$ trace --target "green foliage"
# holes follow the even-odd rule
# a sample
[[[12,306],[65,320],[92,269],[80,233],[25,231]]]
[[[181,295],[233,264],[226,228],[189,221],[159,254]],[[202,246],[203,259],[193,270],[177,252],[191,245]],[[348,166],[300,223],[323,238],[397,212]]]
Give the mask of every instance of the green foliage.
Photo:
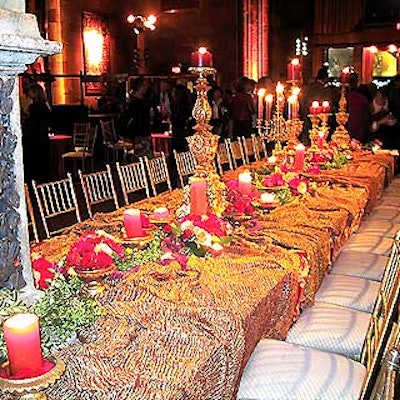
[[[349,162],[349,160],[346,152],[338,152],[334,157],[332,161],[328,162],[321,166],[321,169],[339,169],[341,168]]]
[[[293,197],[291,191],[289,187],[284,187],[274,190],[274,193],[277,200],[282,204],[286,204],[293,200]]]
[[[86,297],[81,293],[82,281],[77,278],[66,279],[62,274],[57,274],[50,287],[44,294],[44,296],[31,306],[24,304],[20,299],[17,291],[12,291],[4,289],[0,291],[0,321],[1,321],[17,313],[26,312],[32,312],[39,316],[40,322],[42,345],[44,356],[54,352],[65,344],[67,340],[73,337],[78,330],[95,322],[102,313],[99,303],[94,299]],[[0,360],[6,359],[6,348],[1,328],[0,331]]]
[[[163,253],[161,246],[161,240],[164,235],[161,230],[157,230],[155,234],[153,239],[146,248],[142,249],[137,248],[136,246],[132,248],[129,247],[125,249],[125,257],[122,259],[116,261],[117,268],[121,271],[126,271],[134,267],[143,265],[150,262],[154,262],[158,261],[161,257]]]

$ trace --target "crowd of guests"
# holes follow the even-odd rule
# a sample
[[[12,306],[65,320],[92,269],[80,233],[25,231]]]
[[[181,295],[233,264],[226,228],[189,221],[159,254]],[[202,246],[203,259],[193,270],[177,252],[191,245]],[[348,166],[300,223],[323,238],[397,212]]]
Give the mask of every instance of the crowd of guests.
[[[184,151],[188,149],[186,137],[192,135],[195,122],[192,116],[192,111],[196,98],[195,90],[189,90],[187,80],[179,79],[174,81],[162,80],[136,79],[128,98],[116,96],[111,85],[98,101],[98,111],[116,113],[120,115],[117,122],[118,134],[133,143],[136,156],[153,156],[151,137],[152,132],[170,132],[172,136],[172,148],[178,151]],[[400,135],[398,135],[400,116],[400,76],[395,77],[387,87],[378,89],[373,83],[358,85],[357,74],[351,74],[347,97],[347,104],[349,115],[347,127],[351,136],[364,144],[376,140],[382,142],[384,147],[392,149],[400,149]],[[257,82],[242,76],[231,87],[223,89],[211,81],[208,97],[211,108],[211,117],[210,124],[214,133],[220,136],[221,140],[228,138],[247,137],[256,132],[257,114],[257,90],[263,88],[269,93],[275,94],[275,82],[266,76]],[[21,101],[23,141],[27,180],[34,179],[46,182],[49,178],[49,140],[48,136],[51,118],[51,108],[47,100],[43,86],[37,83],[23,85],[24,91]],[[309,143],[310,122],[308,116],[310,104],[315,100],[321,103],[326,100],[330,101],[332,116],[329,123],[333,134],[336,122],[333,114],[338,110],[340,89],[329,83],[327,68],[321,68],[316,77],[302,87],[299,99],[299,116],[305,123],[300,139],[305,143]]]

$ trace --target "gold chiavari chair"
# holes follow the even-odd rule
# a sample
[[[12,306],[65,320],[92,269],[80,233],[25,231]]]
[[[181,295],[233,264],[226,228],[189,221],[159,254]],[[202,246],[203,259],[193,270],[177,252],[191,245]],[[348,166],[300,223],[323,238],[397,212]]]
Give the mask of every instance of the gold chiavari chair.
[[[150,180],[151,185],[154,196],[155,196],[161,191],[157,191],[157,186],[164,183],[167,187],[166,191],[167,190],[171,191],[172,190],[168,168],[166,161],[165,154],[161,151],[161,156],[156,158],[150,159],[144,156],[145,163],[149,174]]]
[[[398,323],[393,326],[392,332],[388,342],[389,343],[383,362],[381,366],[371,394],[369,398],[372,399],[381,399],[394,400],[396,395],[396,387],[398,387],[400,376],[399,378],[400,364],[400,331]]]
[[[119,205],[110,167],[107,163],[105,171],[86,174],[83,174],[81,170],[77,171],[79,176],[88,212],[90,219],[93,215],[93,207],[99,204],[111,201],[113,201],[115,209],[119,209]]]
[[[32,232],[34,242],[39,243],[39,237],[33,207],[32,202],[29,191],[28,185],[25,182],[24,187],[28,218],[28,227]]]
[[[216,156],[216,160],[218,171],[221,176],[224,172],[224,167],[227,166],[227,169],[232,170],[233,166],[231,158],[228,147],[227,141],[226,140],[223,142],[218,144]]]
[[[397,300],[399,295],[399,270],[400,250],[398,236],[392,245],[392,250],[372,313],[368,313],[320,301],[316,301],[314,306],[304,310],[289,332],[286,340],[292,344],[315,348],[320,350],[342,354],[368,366],[380,343],[395,312]]]
[[[362,311],[371,313],[375,306],[379,292],[383,293],[387,298],[393,289],[395,272],[398,267],[398,251],[400,235],[398,233],[392,246],[391,255],[386,265],[381,282],[358,276],[352,276],[336,274],[331,274],[324,279],[315,297],[316,301],[333,304]]]
[[[54,234],[60,233],[65,228],[74,224],[74,223],[81,222],[81,218],[71,174],[67,172],[67,178],[57,181],[37,185],[35,181],[32,181],[32,185],[39,208],[41,218],[47,238]],[[64,218],[58,218],[59,224],[63,224],[61,228],[50,229],[48,222],[55,223],[55,219],[60,216]],[[68,223],[67,214],[69,214],[71,223]]]
[[[326,352],[273,339],[262,339],[256,347],[244,371],[237,396],[237,400],[247,400],[304,399],[339,399],[343,400],[358,399],[362,400],[381,399],[394,400],[393,392],[394,388],[393,371],[398,369],[399,355],[398,357],[399,331],[397,324],[389,324],[387,328],[388,340],[382,337],[381,344],[381,351],[377,351],[374,355],[373,362],[367,367],[360,363],[342,355]],[[390,361],[381,366],[385,347]],[[388,397],[376,397],[378,389],[382,394],[382,385]],[[376,382],[375,389],[371,395],[375,380]],[[383,385],[379,384],[382,379]],[[397,364],[392,363],[393,359]],[[393,353],[392,349],[397,349]]]
[[[245,157],[243,148],[242,144],[240,140],[231,141],[231,139],[226,139],[227,141],[227,148],[229,149],[233,166],[235,170],[238,166],[246,164],[245,163]]]
[[[186,184],[189,177],[195,173],[197,165],[194,155],[191,151],[178,152],[174,149],[173,152],[179,177],[180,185],[183,189],[186,180]]]
[[[121,187],[124,199],[126,205],[130,205],[129,198],[129,194],[140,191],[144,190],[148,199],[150,197],[149,186],[146,176],[145,168],[143,158],[138,162],[125,165],[120,165],[117,161],[116,166],[118,175],[121,183]]]
[[[245,162],[246,164],[250,164],[250,162],[257,161],[258,159],[258,153],[256,152],[254,140],[255,140],[255,136],[254,134],[250,136],[252,137],[241,137],[238,139],[242,142],[242,146],[244,154]]]

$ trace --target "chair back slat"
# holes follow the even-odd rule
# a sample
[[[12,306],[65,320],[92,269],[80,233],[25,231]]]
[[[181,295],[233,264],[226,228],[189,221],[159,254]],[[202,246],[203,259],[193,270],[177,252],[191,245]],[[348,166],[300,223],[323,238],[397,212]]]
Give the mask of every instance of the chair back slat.
[[[76,196],[71,174],[69,172],[66,179],[37,185],[35,181],[32,181],[32,185],[39,208],[41,218],[46,234],[47,238],[63,229],[54,230],[50,230],[48,224],[48,220],[64,214],[73,213],[74,215],[74,222],[80,222],[81,218],[79,210]]]
[[[194,174],[196,170],[197,164],[196,160],[192,151],[177,152],[176,150],[173,150],[175,160],[181,187],[183,188],[185,184],[185,179]]]
[[[124,199],[126,205],[129,205],[129,194],[142,190],[145,190],[146,196],[148,198],[150,197],[148,181],[147,181],[145,169],[143,160],[141,158],[140,161],[136,163],[132,163],[127,165],[120,165],[119,161],[116,164],[117,172],[121,183],[121,187]]]
[[[155,197],[158,194],[157,189],[157,185],[162,183],[166,183],[168,190],[171,191],[172,190],[168,168],[166,161],[165,154],[161,151],[161,156],[156,158],[150,159],[146,157],[144,158],[147,169],[149,174],[151,186]]]
[[[115,209],[119,208],[117,196],[113,180],[110,166],[106,164],[106,170],[99,172],[87,174],[84,175],[80,170],[78,171],[83,191],[88,212],[91,218],[93,215],[93,206],[102,203],[112,200],[114,203]]]

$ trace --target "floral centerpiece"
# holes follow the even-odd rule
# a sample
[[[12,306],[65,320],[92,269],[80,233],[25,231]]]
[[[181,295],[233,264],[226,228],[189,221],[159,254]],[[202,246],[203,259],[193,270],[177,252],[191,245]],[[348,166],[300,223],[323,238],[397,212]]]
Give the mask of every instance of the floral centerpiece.
[[[212,213],[208,213],[202,216],[193,215],[189,215],[170,225],[166,225],[163,230],[166,235],[163,241],[162,246],[164,253],[161,259],[162,264],[167,264],[173,261],[177,261],[183,268],[186,268],[188,258],[191,254],[201,258],[207,255],[217,255],[222,251],[225,246],[229,246],[231,240],[230,235],[233,229],[228,222]]]
[[[77,273],[91,271],[108,270],[115,264],[115,260],[124,256],[124,250],[123,246],[116,242],[113,236],[99,230],[100,231],[91,231],[87,232],[76,242],[71,247],[66,258],[66,268],[73,268]]]

